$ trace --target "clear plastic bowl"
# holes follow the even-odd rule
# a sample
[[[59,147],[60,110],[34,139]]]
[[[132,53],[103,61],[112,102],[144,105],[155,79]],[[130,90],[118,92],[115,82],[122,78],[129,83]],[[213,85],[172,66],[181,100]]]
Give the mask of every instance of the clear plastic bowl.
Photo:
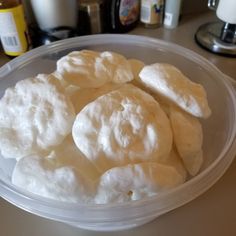
[[[137,201],[120,204],[96,205],[83,205],[58,202],[43,198],[29,193],[12,185],[10,180],[13,167],[15,163],[13,160],[6,160],[0,156],[0,195],[8,201],[20,208],[43,217],[67,223],[77,227],[94,230],[102,230],[106,231],[132,228],[150,221],[164,213],[174,209],[194,199],[208,189],[220,178],[231,163],[236,153],[236,98],[234,88],[225,75],[205,59],[196,54],[191,51],[177,45],[150,38],[140,36],[122,35],[98,35],[94,36],[87,36],[69,39],[35,49],[17,58],[0,68],[0,98],[7,87],[12,86],[18,81],[27,77],[36,75],[38,73],[49,73],[55,70],[56,61],[64,55],[74,50],[88,49],[102,51],[109,50],[124,54],[126,57],[140,59],[146,63],[163,62],[170,63],[181,69],[190,79],[203,85],[207,92],[210,106],[212,110],[212,115],[209,119],[201,121],[203,126],[204,138],[203,151],[204,149],[204,164],[199,175],[189,180],[184,184],[169,191],[160,194],[156,196]]]

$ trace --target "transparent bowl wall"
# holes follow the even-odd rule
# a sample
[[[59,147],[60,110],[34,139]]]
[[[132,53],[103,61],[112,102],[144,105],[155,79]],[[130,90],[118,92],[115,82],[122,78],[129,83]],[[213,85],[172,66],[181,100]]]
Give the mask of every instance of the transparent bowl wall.
[[[181,186],[151,198],[148,198],[138,201],[121,204],[101,205],[80,205],[76,204],[60,203],[31,194],[12,185],[10,180],[13,167],[15,163],[13,160],[6,160],[0,156],[0,195],[8,201],[21,208],[30,212],[44,217],[63,222],[82,228],[94,230],[117,230],[131,228],[145,223],[164,213],[176,208],[190,201],[198,196],[205,191],[217,181],[223,174],[233,160],[236,150],[235,136],[236,130],[236,101],[234,88],[225,75],[218,70],[206,60],[193,52],[176,45],[147,37],[126,35],[97,35],[68,39],[32,50],[24,55],[13,60],[0,69],[0,97],[2,96],[6,88],[13,85],[20,80],[41,73],[49,73],[54,71],[56,67],[56,61],[61,57],[74,50],[88,49],[102,51],[108,50],[120,53],[124,55],[128,58],[135,58],[143,61],[147,64],[158,62],[164,62],[172,64],[176,66],[193,81],[202,84],[206,89],[210,106],[212,110],[212,116],[206,120],[201,120],[203,126],[204,136],[204,142],[203,146],[204,154],[204,164],[199,175],[189,180]]]

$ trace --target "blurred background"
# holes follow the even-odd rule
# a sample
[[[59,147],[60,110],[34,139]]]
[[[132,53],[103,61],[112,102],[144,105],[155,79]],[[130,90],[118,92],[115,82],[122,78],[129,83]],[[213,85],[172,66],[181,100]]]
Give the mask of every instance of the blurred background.
[[[126,33],[138,26],[145,27],[152,25],[157,27],[163,27],[165,12],[165,4],[169,1],[169,5],[179,2],[180,8],[177,13],[180,21],[182,16],[194,13],[197,13],[209,10],[207,7],[207,0],[166,0],[158,0],[157,3],[162,4],[160,11],[160,15],[161,19],[152,19],[151,22],[141,22],[141,8],[145,10],[143,6],[148,3],[148,0],[135,0],[131,1],[111,0],[47,0],[28,0],[16,1],[11,0],[1,2],[18,2],[23,4],[26,23],[28,28],[28,32],[31,44],[29,48],[32,48],[58,40],[70,37],[93,34],[108,33]],[[146,14],[145,17],[149,17],[147,12],[143,12],[142,14]],[[0,21],[0,26],[5,23]],[[155,20],[160,22],[155,24]]]
[[[225,56],[236,57],[236,0],[124,0],[0,0],[0,34],[1,38],[0,53],[0,62],[4,63],[8,61],[9,57],[13,58],[20,55],[29,50],[42,45],[46,45],[59,40],[77,36],[113,33],[123,33],[143,35],[173,42],[196,51],[205,57],[210,60],[220,68],[227,68],[227,73],[234,77],[234,74],[230,72],[234,65],[234,60],[228,60],[223,63],[218,57],[214,58],[208,52]],[[16,26],[21,33],[17,35],[13,21],[20,22],[17,18],[20,14],[13,12],[20,4],[22,9],[21,24],[17,23]],[[15,14],[12,21],[7,15],[6,11]]]

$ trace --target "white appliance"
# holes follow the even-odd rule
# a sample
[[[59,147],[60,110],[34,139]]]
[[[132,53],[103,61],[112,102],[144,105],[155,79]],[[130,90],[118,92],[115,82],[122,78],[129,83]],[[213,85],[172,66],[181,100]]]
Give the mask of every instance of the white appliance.
[[[41,30],[59,38],[66,38],[68,33],[69,32],[77,28],[78,14],[78,9],[77,0],[31,0],[31,5],[38,25]]]
[[[224,55],[232,56],[236,56],[236,0],[208,0],[208,7],[211,9],[216,11],[216,15],[220,21],[207,23],[199,27],[195,35],[195,39],[200,45],[206,49],[210,50],[212,52]]]

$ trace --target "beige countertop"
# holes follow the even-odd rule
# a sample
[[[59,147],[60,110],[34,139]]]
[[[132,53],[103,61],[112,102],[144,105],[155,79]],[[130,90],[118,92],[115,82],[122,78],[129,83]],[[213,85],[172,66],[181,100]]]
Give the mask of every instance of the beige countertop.
[[[2,199],[0,199],[0,236],[40,236],[44,235],[57,236],[73,236],[86,235],[90,236],[101,235],[119,235],[123,236],[130,235],[138,235],[179,236],[236,236],[236,187],[235,183],[236,177],[236,159],[220,180],[206,192],[196,199],[187,204],[161,216],[155,220],[143,226],[130,230],[118,232],[93,232],[75,228],[59,223],[48,220],[38,217],[19,209]],[[178,44],[194,51],[206,58],[210,61],[223,72],[236,80],[236,58],[229,58],[213,54],[203,49],[196,44],[194,40],[194,35],[198,27],[202,24],[216,20],[214,13],[210,12],[200,14],[192,15],[183,17],[178,27],[173,30],[169,30],[161,28],[155,29],[144,29],[141,25],[129,33],[143,35],[160,39]],[[10,60],[0,51],[0,66]]]

